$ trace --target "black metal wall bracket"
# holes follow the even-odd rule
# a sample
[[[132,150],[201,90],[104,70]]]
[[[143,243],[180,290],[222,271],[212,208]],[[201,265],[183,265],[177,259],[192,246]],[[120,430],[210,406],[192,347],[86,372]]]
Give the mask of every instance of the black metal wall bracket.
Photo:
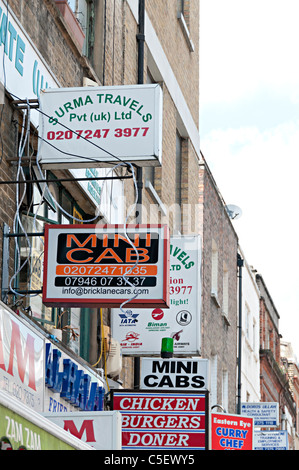
[[[9,257],[10,239],[18,237],[25,237],[25,233],[10,233],[10,227],[4,222],[3,229],[3,240],[2,244],[3,248],[2,255],[2,272],[1,295],[1,299],[3,302],[7,301],[7,296],[16,292],[21,295],[29,295],[35,294],[37,295],[42,293],[42,289],[40,290],[19,290],[18,288],[14,288],[14,291],[11,291],[9,284]],[[44,232],[33,232],[31,233],[27,233],[27,236],[44,236]]]

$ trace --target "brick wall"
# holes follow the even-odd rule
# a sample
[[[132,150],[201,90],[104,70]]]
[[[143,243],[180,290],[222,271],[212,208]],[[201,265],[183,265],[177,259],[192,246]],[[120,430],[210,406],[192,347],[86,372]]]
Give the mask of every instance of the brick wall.
[[[83,56],[54,0],[10,0],[9,5],[46,62],[63,87],[82,86],[84,77],[88,77],[100,84],[109,85],[132,84],[137,83],[137,38],[138,26],[127,1],[119,0],[104,2],[100,0],[96,1],[94,24],[94,41],[89,59]],[[194,120],[198,126],[199,98],[199,28],[198,24],[199,6],[197,0],[190,0],[188,26],[195,48],[194,53],[190,51],[177,17],[177,2],[172,0],[151,0],[146,3],[147,12],[182,91]],[[175,164],[176,152],[177,110],[165,83],[161,83],[163,90],[163,166],[155,169],[154,188],[168,211],[175,204],[176,170]],[[189,140],[183,140],[182,163],[182,202],[186,207],[186,214],[192,209],[191,217],[197,210],[199,177],[198,166],[198,157]],[[16,143],[16,135],[12,124],[13,110],[8,104],[2,126],[5,136],[4,158],[1,167],[1,178],[12,179],[15,173],[15,168],[8,164],[6,160],[8,153],[14,154],[12,143]],[[168,212],[166,218],[161,216],[161,210],[151,192],[143,188],[144,222],[168,221],[172,233],[174,218],[172,210]],[[14,187],[0,187],[1,194],[6,202],[5,210],[0,211],[0,222],[6,221],[11,227],[15,204]],[[123,359],[123,369],[121,377],[126,387],[132,387],[133,371],[133,359]],[[132,205],[135,198],[133,180],[125,180],[125,192],[127,207]],[[182,217],[182,233],[190,233],[190,220]],[[145,44],[144,82],[146,80],[148,65],[148,52]],[[76,185],[67,188],[76,199]],[[96,29],[100,24],[106,31]],[[105,316],[105,323],[109,325],[109,318]],[[145,184],[146,170],[143,174]]]
[[[168,60],[175,73],[176,78],[181,88],[195,122],[198,124],[199,115],[198,110],[199,102],[198,104],[199,90],[198,86],[199,80],[199,0],[190,0],[188,7],[189,18],[188,19],[188,29],[194,45],[194,52],[190,52],[180,24],[177,18],[178,9],[176,0],[165,0],[162,2],[159,0],[146,1],[148,15],[154,26],[160,41],[166,54]]]
[[[217,403],[222,404],[222,370],[227,371],[229,388],[228,393],[229,412],[235,413],[236,395],[236,383],[237,319],[237,256],[238,240],[212,176],[207,166],[203,163],[200,168],[199,199],[202,216],[200,231],[203,238],[202,269],[202,286],[203,290],[202,303],[202,357],[208,357],[217,356],[217,365],[218,369],[217,380]],[[211,296],[212,284],[212,239],[216,243],[218,250],[218,283],[217,298]],[[229,312],[227,318],[222,315],[223,295],[223,262],[225,262],[229,275]]]

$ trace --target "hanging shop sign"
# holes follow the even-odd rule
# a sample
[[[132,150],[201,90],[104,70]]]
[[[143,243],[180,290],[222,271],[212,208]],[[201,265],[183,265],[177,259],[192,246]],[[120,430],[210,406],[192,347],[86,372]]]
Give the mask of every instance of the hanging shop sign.
[[[210,426],[210,436],[211,442],[210,446],[211,450],[253,450],[254,426],[253,418],[246,417],[239,415],[232,415],[224,413],[211,413]]]
[[[208,401],[206,393],[189,393],[161,392],[149,393],[140,391],[136,392],[128,391],[118,391],[112,390],[112,401],[114,410],[119,410],[122,415],[122,445],[123,449],[166,449],[187,450],[192,449],[203,450],[207,449],[208,435],[206,427],[207,423],[207,419]]]
[[[54,414],[50,413],[43,413],[43,415],[52,422],[66,431],[85,442],[95,449],[98,450],[121,450],[121,415],[119,411],[81,412],[63,412]]]
[[[202,390],[209,390],[209,361],[206,359],[190,359],[172,358],[168,359],[142,358],[141,365],[141,375],[140,388],[154,390],[158,389],[167,390],[191,390],[195,391]]]
[[[21,99],[27,99],[38,98],[40,93],[40,89],[49,87],[53,88],[59,86],[59,83],[52,72],[49,67],[12,11],[3,0],[0,0],[0,61],[1,65],[0,70],[0,81],[10,93]],[[36,110],[32,110],[31,115],[31,119],[36,127],[39,121],[39,115]]]
[[[254,431],[254,450],[265,450],[269,451],[276,450],[289,450],[288,443],[288,433],[286,429],[281,431]]]
[[[43,286],[43,304],[52,306],[93,307],[97,305],[103,307],[112,307],[119,306],[128,301],[125,307],[135,305],[144,308],[148,306],[167,307],[169,303],[169,231],[167,225],[128,225],[125,232],[123,225],[45,225],[45,234],[44,279]]]
[[[172,337],[174,341],[174,354],[185,355],[199,355],[201,347],[200,321],[201,317],[201,236],[176,236],[170,237],[169,295],[170,299],[169,309],[159,308],[144,309],[130,308],[125,313],[118,309],[112,311],[112,333],[114,338],[118,340],[121,346],[123,355],[160,355],[162,337]]]
[[[39,413],[21,404],[16,400],[3,393],[0,390],[0,450],[94,450],[89,445],[50,421]]]
[[[6,393],[20,403],[38,411],[43,411],[43,395],[45,375],[44,374],[44,341],[42,336],[26,322],[20,318],[4,304],[0,301],[0,390]]]
[[[279,404],[276,402],[245,402],[241,404],[241,414],[244,416],[249,416],[254,418],[254,422],[255,426],[260,426],[275,427],[279,426]]]
[[[45,403],[44,410],[52,414],[77,410],[88,411],[102,411],[105,391],[105,387],[104,380],[98,378],[80,364],[51,343],[47,341],[45,355]]]
[[[131,85],[104,87],[91,87],[48,89],[41,91],[40,98],[40,130],[39,151],[40,163],[46,167],[75,168],[106,166],[112,163],[116,164],[126,161],[143,166],[161,165],[162,148],[162,90],[159,84],[147,84],[145,85]]]

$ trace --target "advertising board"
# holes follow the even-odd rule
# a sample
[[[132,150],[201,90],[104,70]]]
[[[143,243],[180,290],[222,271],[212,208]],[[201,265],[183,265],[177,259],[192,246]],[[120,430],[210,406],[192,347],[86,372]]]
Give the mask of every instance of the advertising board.
[[[49,87],[54,88],[58,87],[59,83],[53,72],[43,58],[27,33],[7,3],[0,0],[0,19],[1,31],[0,54],[0,81],[10,93],[21,99],[32,98],[38,98],[40,93],[40,89]],[[31,119],[34,125],[38,127],[39,119],[39,112],[33,109],[31,112]],[[2,102],[0,95],[0,105]]]
[[[77,361],[47,340],[45,347],[45,387],[44,410],[53,413],[77,411],[99,411],[103,410],[105,389],[105,381],[101,378],[84,367]]]
[[[275,427],[279,425],[279,404],[276,402],[245,402],[241,404],[241,414],[244,416],[249,416],[254,418],[254,422],[255,426],[260,426]]]
[[[122,161],[128,161],[143,166],[160,165],[162,152],[162,90],[159,84],[147,84],[143,85],[134,85],[48,89],[40,91],[40,108],[42,112],[40,119],[39,157],[41,164],[48,167],[71,168],[77,168],[107,166],[112,163],[116,164]]]
[[[23,405],[16,400],[3,393],[0,390],[0,450],[32,450],[36,451],[41,450],[93,450],[93,448],[73,435],[48,420],[39,413]]]
[[[26,322],[20,318],[4,304],[0,301],[0,390],[6,393],[20,403],[38,411],[43,411],[43,394],[45,377],[44,370],[44,341],[42,336],[32,327]]]
[[[121,450],[121,416],[120,412],[116,411],[84,412],[80,411],[80,412],[45,413],[42,415],[66,431],[85,442],[95,449],[98,450]]]
[[[186,359],[172,358],[166,359],[142,358],[141,365],[141,371],[140,388],[154,390],[158,389],[167,390],[190,390],[194,391],[203,390],[209,390],[209,361],[206,359]]]
[[[128,309],[126,313],[118,309],[112,309],[112,333],[114,338],[118,340],[121,346],[123,355],[160,355],[162,337],[172,337],[174,345],[174,354],[185,355],[199,355],[201,346],[200,320],[201,316],[201,236],[170,236],[169,296],[170,298],[169,309],[162,308],[140,309],[136,308]]]
[[[43,303],[50,306],[89,307],[97,306],[106,307],[112,307],[119,306],[128,301],[126,308],[133,305],[138,305],[141,309],[149,306],[156,307],[169,307],[169,231],[167,225],[127,225],[125,234],[123,225],[87,225],[45,225],[45,234],[44,279],[43,286]]]
[[[267,451],[276,450],[288,450],[288,433],[286,429],[281,431],[255,431],[254,436],[254,450],[269,450]]]
[[[211,413],[210,428],[211,450],[253,450],[254,428],[253,418],[245,417],[241,415],[233,415],[225,413]]]
[[[122,449],[173,449],[188,450],[192,449],[203,450],[207,448],[208,399],[206,393],[196,393],[156,392],[150,393],[143,391],[118,391],[112,390],[112,396],[113,410],[119,410],[122,415]]]

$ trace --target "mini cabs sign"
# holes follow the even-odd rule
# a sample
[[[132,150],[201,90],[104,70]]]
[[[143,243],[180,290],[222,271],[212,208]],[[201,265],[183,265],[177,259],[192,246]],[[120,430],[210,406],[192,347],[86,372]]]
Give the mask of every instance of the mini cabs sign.
[[[123,225],[45,225],[45,244],[43,294],[43,304],[50,306],[85,307],[117,307],[126,302],[126,306],[151,307],[169,307],[169,231],[167,225],[127,225],[125,231]]]

